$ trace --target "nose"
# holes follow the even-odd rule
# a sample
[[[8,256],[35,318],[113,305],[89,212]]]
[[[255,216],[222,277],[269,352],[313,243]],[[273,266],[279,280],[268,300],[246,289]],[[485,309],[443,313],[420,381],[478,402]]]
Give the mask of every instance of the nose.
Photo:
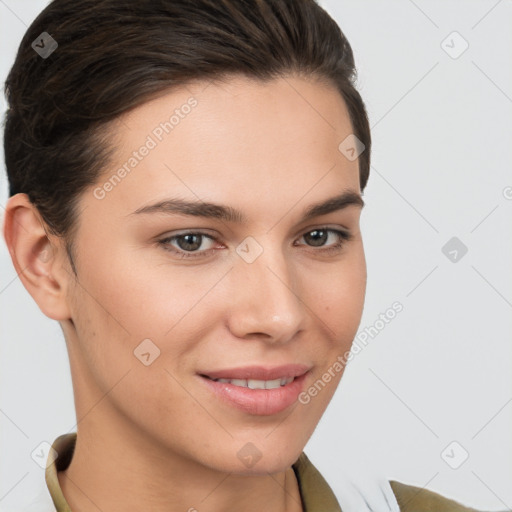
[[[283,343],[291,339],[304,328],[307,310],[304,300],[300,295],[300,283],[292,264],[286,261],[286,255],[279,249],[271,249],[267,247],[259,257],[250,264],[241,258],[237,258],[234,268],[230,273],[232,296],[228,324],[232,333],[239,338],[248,339],[258,338],[275,343]]]

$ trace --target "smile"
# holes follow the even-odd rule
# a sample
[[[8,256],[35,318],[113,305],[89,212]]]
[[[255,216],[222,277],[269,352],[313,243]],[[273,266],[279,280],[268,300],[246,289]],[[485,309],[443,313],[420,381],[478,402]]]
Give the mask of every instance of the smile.
[[[215,378],[202,374],[197,375],[201,381],[220,402],[252,415],[267,416],[277,414],[286,410],[296,403],[299,395],[304,390],[304,383],[310,371],[297,376],[285,376],[269,379],[232,378],[222,377]]]
[[[215,382],[224,383],[228,383],[236,386],[243,387],[251,389],[276,389],[291,383],[294,379],[294,377],[282,377],[272,380],[241,379],[229,379],[225,378],[213,379]]]

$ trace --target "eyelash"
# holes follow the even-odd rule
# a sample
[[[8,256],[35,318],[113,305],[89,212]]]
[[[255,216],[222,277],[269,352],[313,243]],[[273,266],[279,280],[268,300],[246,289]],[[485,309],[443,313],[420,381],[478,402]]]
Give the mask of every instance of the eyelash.
[[[158,244],[162,246],[164,250],[171,252],[180,256],[180,259],[204,257],[217,249],[209,249],[201,251],[186,251],[175,248],[169,245],[171,241],[190,235],[197,235],[205,237],[215,241],[215,238],[206,233],[198,231],[191,231],[168,237],[158,241]],[[319,247],[317,251],[330,254],[331,253],[338,252],[345,244],[347,242],[353,239],[353,235],[347,231],[345,231],[324,227],[319,227],[305,232],[302,236],[309,234],[315,231],[324,231],[336,234],[340,240],[336,243],[330,246],[316,246]],[[310,247],[315,248],[315,246],[308,246]]]

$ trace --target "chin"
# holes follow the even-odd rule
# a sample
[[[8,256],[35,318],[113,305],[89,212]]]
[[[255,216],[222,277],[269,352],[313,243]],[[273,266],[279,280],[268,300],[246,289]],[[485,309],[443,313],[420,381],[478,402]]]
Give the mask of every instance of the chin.
[[[283,440],[278,447],[268,442],[265,447],[251,442],[234,443],[236,446],[234,459],[230,450],[228,454],[224,454],[224,460],[219,460],[216,466],[222,471],[236,474],[244,476],[252,476],[282,473],[292,466],[299,457],[304,447],[294,447],[288,444]],[[225,462],[231,459],[230,464]]]

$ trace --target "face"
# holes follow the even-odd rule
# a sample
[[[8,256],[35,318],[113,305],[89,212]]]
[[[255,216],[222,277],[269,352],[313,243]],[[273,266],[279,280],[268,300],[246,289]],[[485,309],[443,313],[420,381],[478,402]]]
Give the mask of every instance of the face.
[[[78,419],[102,397],[102,407],[90,410],[87,421],[109,421],[158,448],[160,453],[171,453],[220,471],[253,474],[281,471],[297,459],[331,399],[344,370],[334,364],[349,350],[361,319],[366,281],[366,269],[359,222],[361,212],[358,161],[346,158],[337,147],[353,132],[344,102],[334,87],[293,76],[260,83],[244,78],[233,78],[221,84],[195,84],[163,95],[124,115],[115,125],[116,149],[112,164],[99,181],[83,195],[76,249],[79,283],[70,282],[68,298],[72,321],[65,329],[70,354]],[[257,366],[269,369],[289,364],[300,366],[276,371],[305,375],[277,390],[253,390],[241,387],[242,382],[212,383],[217,371]],[[312,207],[340,197],[328,207],[311,211]],[[247,455],[260,461],[253,465],[247,463]],[[316,392],[306,392],[317,382]]]

